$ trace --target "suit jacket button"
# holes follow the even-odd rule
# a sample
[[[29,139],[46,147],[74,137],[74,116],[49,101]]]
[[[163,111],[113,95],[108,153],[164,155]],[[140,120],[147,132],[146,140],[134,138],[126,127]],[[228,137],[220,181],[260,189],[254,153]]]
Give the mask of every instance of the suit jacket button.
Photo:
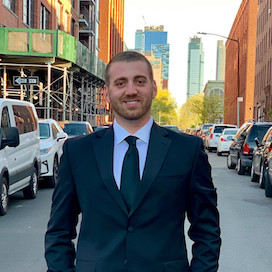
[[[133,232],[134,230],[135,229],[131,226],[129,226],[128,229],[129,232]]]

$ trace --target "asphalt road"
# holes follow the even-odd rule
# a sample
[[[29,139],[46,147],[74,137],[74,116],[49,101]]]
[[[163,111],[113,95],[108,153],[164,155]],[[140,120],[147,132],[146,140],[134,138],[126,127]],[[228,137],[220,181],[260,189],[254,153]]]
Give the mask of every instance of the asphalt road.
[[[249,174],[243,176],[239,176],[236,171],[227,169],[226,164],[226,157],[219,157],[214,153],[209,153],[209,159],[212,166],[212,172],[214,183],[217,188],[218,196],[218,205],[220,213],[222,236],[222,245],[219,272],[272,272],[272,260],[271,256],[272,248],[271,229],[272,231],[272,200],[265,197],[263,190],[259,188],[258,184],[251,182]],[[51,198],[53,189],[40,188],[37,199],[33,200],[24,200],[21,193],[16,194],[11,198],[8,212],[6,216],[0,218],[0,272],[46,272],[46,266],[43,255],[44,253],[44,235],[50,212]]]

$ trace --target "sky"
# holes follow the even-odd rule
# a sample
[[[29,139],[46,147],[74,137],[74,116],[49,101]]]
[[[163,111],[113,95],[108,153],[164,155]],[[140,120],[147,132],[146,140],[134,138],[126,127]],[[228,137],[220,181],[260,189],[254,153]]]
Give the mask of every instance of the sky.
[[[178,106],[186,102],[187,80],[187,59],[189,39],[199,32],[213,33],[224,36],[228,36],[242,0],[149,0],[125,0],[124,40],[129,49],[135,48],[135,33],[138,28],[144,30],[144,26],[159,25],[164,25],[164,30],[168,32],[168,42],[170,46],[169,75],[169,84],[168,89],[176,99]],[[216,54],[217,40],[225,40],[221,38],[211,35],[198,35],[202,40],[204,51],[204,84],[209,80],[215,80],[216,68]]]

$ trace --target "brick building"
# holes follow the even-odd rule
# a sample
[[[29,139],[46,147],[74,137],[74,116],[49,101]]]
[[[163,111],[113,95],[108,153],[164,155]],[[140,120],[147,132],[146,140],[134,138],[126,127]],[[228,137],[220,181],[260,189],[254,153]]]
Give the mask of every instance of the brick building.
[[[102,59],[107,64],[111,58],[116,54],[124,51],[124,0],[99,0],[100,11],[100,15],[99,38],[99,42],[100,50],[98,55],[100,59]]]
[[[271,14],[272,5],[271,1],[267,0],[262,1],[258,1],[257,33],[256,52],[255,80],[254,105],[254,119],[257,121],[265,121],[272,120],[272,95],[271,91],[272,59],[272,12]]]
[[[224,110],[224,123],[237,124],[237,98],[242,96],[243,102],[239,103],[240,110],[239,125],[243,124],[245,122],[253,119],[253,109],[254,87],[255,60],[256,50],[256,40],[257,16],[258,0],[243,0],[235,19],[228,37],[237,41],[227,40],[226,45],[226,58],[225,81]]]
[[[108,121],[108,109],[103,92],[105,63],[98,56],[99,46],[98,42],[99,18],[99,6],[97,0],[2,0],[0,4],[0,39],[4,42],[0,43],[0,69],[1,83],[0,87],[1,97],[13,98],[22,100],[27,99],[26,93],[30,93],[30,100],[36,107],[40,118],[53,118],[57,120],[87,120],[93,125],[99,125]],[[32,86],[28,91],[25,86],[13,86],[12,81],[14,76],[27,77],[25,76],[38,76],[41,84],[37,86]]]

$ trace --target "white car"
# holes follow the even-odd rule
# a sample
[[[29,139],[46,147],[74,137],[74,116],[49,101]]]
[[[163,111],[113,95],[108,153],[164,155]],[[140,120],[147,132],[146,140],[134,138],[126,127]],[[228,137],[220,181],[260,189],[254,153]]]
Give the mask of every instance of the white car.
[[[225,128],[237,128],[237,126],[236,125],[226,124],[214,124],[209,130],[210,132],[209,136],[207,140],[207,148],[209,152],[212,152],[212,150],[216,150],[217,148],[217,146],[218,140],[220,136]]]
[[[68,136],[62,129],[58,123],[58,122],[52,119],[46,119],[42,120],[39,120],[40,136],[40,150],[42,166],[41,167],[41,180],[46,180],[47,186],[53,188],[56,184],[58,172],[58,167],[62,153],[62,148],[64,143]]]
[[[230,146],[233,140],[233,139],[238,131],[238,128],[228,128],[224,129],[220,137],[219,138],[217,145],[217,155],[220,156],[223,154],[221,153],[228,153],[229,151]]]
[[[34,105],[28,102],[12,99],[0,99],[0,173],[0,215],[2,216],[6,214],[8,209],[9,196],[21,190],[22,190],[25,198],[32,199],[36,198],[38,186],[38,178],[41,168],[41,163],[39,143],[39,136],[38,117]]]

